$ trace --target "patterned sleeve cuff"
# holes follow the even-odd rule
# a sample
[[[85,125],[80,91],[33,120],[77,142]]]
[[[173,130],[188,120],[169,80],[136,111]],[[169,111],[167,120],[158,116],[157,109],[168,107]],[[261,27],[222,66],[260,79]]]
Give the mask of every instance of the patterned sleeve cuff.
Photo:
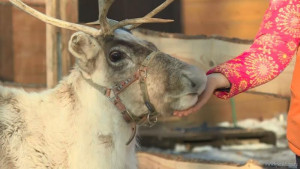
[[[224,75],[229,81],[231,85],[231,87],[226,90],[216,90],[214,94],[218,97],[223,99],[227,99],[232,97],[242,92],[247,90],[249,87],[246,85],[248,84],[246,80],[242,80],[240,75],[239,72],[235,71],[231,68],[229,68],[233,66],[234,65],[229,63],[225,63],[220,65],[219,66],[212,69],[207,72],[207,75],[214,73],[220,73]]]

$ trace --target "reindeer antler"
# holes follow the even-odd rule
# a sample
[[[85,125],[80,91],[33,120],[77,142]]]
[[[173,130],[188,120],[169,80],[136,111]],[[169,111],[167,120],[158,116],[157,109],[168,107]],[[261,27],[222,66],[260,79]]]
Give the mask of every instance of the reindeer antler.
[[[144,18],[150,18],[154,16],[160,12],[173,2],[175,0],[166,0],[166,1],[156,8],[146,15],[145,14]],[[141,25],[142,24],[133,24],[135,25],[131,25],[129,29],[133,29]],[[172,21],[174,20],[169,20]]]
[[[161,11],[166,8],[169,4],[173,2],[175,0],[167,0],[159,6],[149,13],[142,18],[128,19],[118,22],[111,22],[115,24],[107,24],[107,18],[106,18],[108,10],[114,1],[115,0],[98,0],[99,6],[99,20],[92,23],[94,24],[98,22],[101,26],[102,28],[104,24],[105,25],[105,29],[104,27],[103,32],[105,32],[109,34],[113,32],[115,30],[119,28],[124,27],[128,25],[127,29],[133,29],[139,26],[144,23],[163,23],[172,22],[174,21],[169,19],[151,18]],[[109,28],[107,27],[112,26]]]
[[[72,23],[54,18],[46,15],[28,6],[21,1],[19,0],[9,0],[9,1],[20,9],[37,18],[41,20],[42,21],[55,26],[72,30],[84,32],[93,36],[98,36],[101,34],[101,30],[98,30],[92,27],[90,27],[78,24]]]
[[[101,26],[102,31],[105,33],[109,32],[110,28],[110,25],[108,21],[107,16],[109,10],[111,6],[114,1],[115,0],[98,0],[99,12],[99,23]]]
[[[142,18],[128,19],[119,22],[107,18],[108,11],[112,4],[116,0],[98,0],[99,10],[99,20],[92,24],[99,23],[101,27],[100,30],[88,26],[72,23],[54,18],[46,15],[30,7],[25,4],[20,0],[8,0],[20,9],[37,18],[46,23],[59,27],[77,31],[81,31],[91,35],[95,37],[103,35],[108,35],[113,33],[117,29],[123,27],[128,26],[129,29],[133,29],[144,23],[161,23],[172,22],[173,20],[166,19],[152,18],[155,15],[161,11],[169,5],[169,4],[175,0],[167,0],[162,4],[148,14]]]

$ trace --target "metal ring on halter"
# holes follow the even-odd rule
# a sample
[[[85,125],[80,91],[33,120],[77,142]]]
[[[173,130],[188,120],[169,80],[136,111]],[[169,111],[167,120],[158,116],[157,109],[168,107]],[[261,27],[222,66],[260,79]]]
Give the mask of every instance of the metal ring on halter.
[[[147,120],[150,128],[151,127],[154,126],[157,122],[158,121],[158,117],[156,116],[154,116],[155,118],[153,121],[151,117],[150,118],[151,114],[150,112],[147,116]]]

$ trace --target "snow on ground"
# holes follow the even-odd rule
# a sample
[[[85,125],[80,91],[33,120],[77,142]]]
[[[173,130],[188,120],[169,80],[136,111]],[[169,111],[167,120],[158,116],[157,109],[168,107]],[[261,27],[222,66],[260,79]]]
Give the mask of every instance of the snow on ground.
[[[259,121],[255,119],[248,119],[240,121],[238,121],[237,125],[240,127],[250,129],[257,129],[259,128],[271,131],[275,133],[277,137],[278,138],[285,137],[286,133],[286,129],[287,115],[288,114],[284,113],[278,116],[271,119],[266,120],[262,121]],[[218,126],[223,127],[233,127],[233,124],[232,124],[228,122],[223,122],[218,124]]]
[[[285,139],[286,131],[286,112],[272,119],[261,121],[256,120],[252,119],[243,120],[238,122],[238,126],[244,128],[253,129],[260,128],[272,131],[276,133],[277,139],[277,145],[275,146],[262,143],[258,143],[241,145],[237,145],[223,146],[220,148],[216,148],[209,146],[196,147],[191,150],[193,151],[188,151],[184,145],[176,145],[175,150],[162,151],[157,149],[149,150],[156,152],[172,154],[177,154],[190,159],[195,159],[211,161],[220,162],[231,162],[239,164],[244,164],[251,159],[256,161],[263,165],[273,167],[283,167],[296,168],[295,154],[289,150],[286,138]],[[219,123],[219,126],[226,127],[232,127],[233,125],[227,122]]]
[[[296,167],[295,160],[295,155],[287,148],[279,148],[264,144],[252,144],[254,145],[234,146],[225,146],[220,148],[220,149],[207,146],[201,149],[196,147],[191,153],[183,152],[179,153],[187,158],[198,159],[210,161],[223,162],[233,162],[239,164],[244,164],[251,159],[256,161],[263,165],[270,166],[283,166]]]

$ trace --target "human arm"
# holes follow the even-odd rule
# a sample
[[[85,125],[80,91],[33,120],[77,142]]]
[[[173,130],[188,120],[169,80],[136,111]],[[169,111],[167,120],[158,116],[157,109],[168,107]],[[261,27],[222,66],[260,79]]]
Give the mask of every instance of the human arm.
[[[260,85],[270,81],[279,75],[289,63],[294,55],[300,40],[300,1],[296,0],[271,0],[270,5],[264,17],[264,19],[253,43],[250,48],[237,57],[222,64],[208,71],[207,74],[218,73],[222,73],[231,82],[231,88],[229,92],[215,92],[216,95],[221,98],[226,99]]]
[[[300,0],[271,0],[269,7],[264,16],[263,21],[253,43],[250,48],[237,57],[226,62],[208,71],[208,77],[207,86],[204,92],[199,98],[199,102],[192,108],[186,111],[180,112],[173,113],[180,116],[187,115],[200,109],[208,100],[213,93],[218,97],[225,99],[230,98],[240,93],[270,81],[279,75],[289,63],[294,55],[300,40]],[[224,76],[230,84],[230,90],[226,91],[219,91],[216,89],[227,87],[228,84],[224,84]]]

